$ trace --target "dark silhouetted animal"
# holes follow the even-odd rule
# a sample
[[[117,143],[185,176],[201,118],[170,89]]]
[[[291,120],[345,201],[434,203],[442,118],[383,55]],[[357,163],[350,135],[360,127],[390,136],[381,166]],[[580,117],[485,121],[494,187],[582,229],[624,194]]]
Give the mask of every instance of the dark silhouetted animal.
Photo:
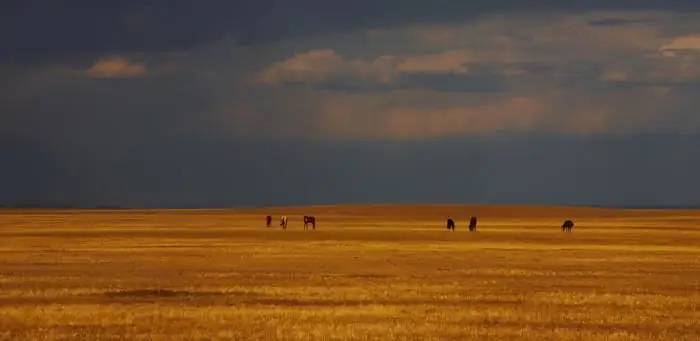
[[[287,229],[288,221],[287,217],[286,216],[282,216],[280,220],[280,226],[285,230]]]
[[[314,231],[315,229],[315,227],[316,221],[314,216],[305,216],[303,217],[304,225],[304,229],[307,230],[308,228],[308,224],[311,224]]]
[[[473,215],[470,219],[469,224],[469,231],[476,231],[477,225],[477,218],[474,216]]]
[[[455,229],[455,223],[453,219],[452,218],[448,218],[447,221],[447,229],[450,230],[454,231]]]
[[[272,217],[271,215],[267,215],[266,218],[266,226],[269,227],[270,227],[272,221]]]
[[[572,220],[566,220],[561,226],[563,232],[571,232],[573,227],[574,227],[574,224]]]

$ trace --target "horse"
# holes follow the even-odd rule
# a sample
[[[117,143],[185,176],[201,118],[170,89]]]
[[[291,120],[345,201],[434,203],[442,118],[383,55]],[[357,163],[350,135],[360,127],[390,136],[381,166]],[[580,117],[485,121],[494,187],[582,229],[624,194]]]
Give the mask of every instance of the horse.
[[[455,229],[455,223],[453,219],[452,218],[448,218],[447,221],[447,229],[450,230],[454,231]]]
[[[266,226],[269,227],[270,227],[272,221],[272,217],[271,215],[267,215],[266,218]]]
[[[571,232],[573,227],[574,227],[574,224],[572,220],[566,220],[561,226],[562,231],[565,232]]]
[[[286,216],[282,216],[280,220],[280,226],[282,226],[282,229],[286,230],[287,228],[288,220]]]
[[[469,227],[469,231],[476,231],[477,223],[477,217],[473,216],[470,218]]]
[[[316,221],[314,216],[305,216],[303,217],[304,225],[304,229],[307,230],[308,228],[308,224],[311,224],[314,231],[315,229],[315,225]]]

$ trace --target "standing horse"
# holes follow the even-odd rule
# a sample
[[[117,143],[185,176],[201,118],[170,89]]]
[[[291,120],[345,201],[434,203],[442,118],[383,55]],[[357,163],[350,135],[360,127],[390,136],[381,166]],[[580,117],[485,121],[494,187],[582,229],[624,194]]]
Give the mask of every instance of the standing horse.
[[[469,227],[469,231],[476,231],[477,223],[477,217],[473,216],[470,218]]]
[[[453,231],[455,230],[455,223],[453,219],[452,218],[448,218],[447,221],[447,229]]]
[[[287,228],[288,220],[286,216],[282,216],[280,220],[280,226],[282,226],[282,229],[286,230]]]
[[[271,215],[267,215],[266,218],[266,226],[269,227],[270,227],[272,221],[272,217]]]
[[[304,225],[304,229],[307,230],[308,228],[308,224],[311,224],[314,231],[315,229],[315,225],[316,221],[314,216],[305,216],[303,217]]]
[[[573,227],[574,227],[574,224],[572,220],[566,220],[561,226],[562,231],[565,232],[571,232]]]

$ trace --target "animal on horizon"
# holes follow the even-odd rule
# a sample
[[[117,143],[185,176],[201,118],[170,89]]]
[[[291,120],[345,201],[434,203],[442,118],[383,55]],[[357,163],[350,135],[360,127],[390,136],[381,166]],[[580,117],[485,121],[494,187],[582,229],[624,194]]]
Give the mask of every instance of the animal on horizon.
[[[470,218],[469,227],[469,231],[476,231],[477,223],[477,217],[473,216]]]
[[[270,227],[272,221],[272,217],[271,215],[267,215],[266,218],[266,226],[269,227]]]
[[[453,219],[452,218],[448,218],[447,221],[447,229],[453,231],[455,230],[455,223]]]
[[[565,232],[571,232],[573,227],[574,227],[574,224],[572,220],[566,220],[561,226],[562,231]]]
[[[304,229],[306,230],[308,229],[308,225],[311,224],[314,231],[315,229],[316,220],[314,216],[305,216],[303,217],[304,225]]]
[[[280,220],[280,226],[282,226],[282,229],[287,230],[288,220],[286,216],[282,216]]]

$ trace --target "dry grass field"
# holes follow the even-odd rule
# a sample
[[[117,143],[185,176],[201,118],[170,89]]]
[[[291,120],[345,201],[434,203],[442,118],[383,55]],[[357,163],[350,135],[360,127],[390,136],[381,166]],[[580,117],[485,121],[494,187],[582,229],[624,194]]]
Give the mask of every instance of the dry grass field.
[[[80,211],[0,210],[0,340],[508,340],[700,340],[700,211],[648,211],[539,207],[438,206],[339,206],[236,210]],[[315,214],[319,224],[317,231],[303,231],[302,214]],[[465,224],[472,213],[480,217],[478,231],[470,234]],[[577,222],[572,234],[562,233],[558,226],[568,217]],[[457,218],[457,231],[449,233],[444,226],[447,215]],[[290,216],[289,230],[283,232],[277,225],[281,213]],[[264,215],[274,214],[273,227],[264,227]]]

